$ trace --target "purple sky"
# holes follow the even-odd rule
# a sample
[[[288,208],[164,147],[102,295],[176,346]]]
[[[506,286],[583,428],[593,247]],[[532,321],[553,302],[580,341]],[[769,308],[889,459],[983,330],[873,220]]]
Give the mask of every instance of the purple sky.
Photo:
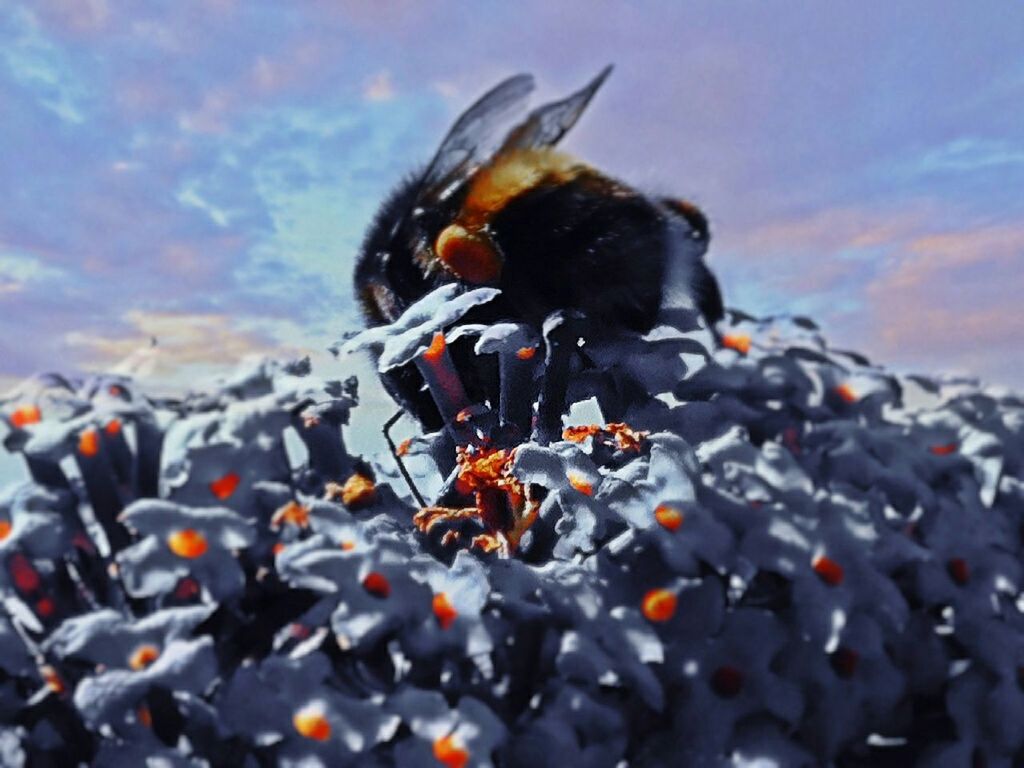
[[[457,112],[502,77],[523,70],[537,75],[541,98],[562,96],[612,61],[617,69],[564,147],[639,187],[693,198],[705,208],[714,227],[710,261],[722,280],[729,304],[757,313],[790,311],[814,314],[832,339],[902,370],[958,370],[1016,386],[1024,369],[1024,6],[1018,3],[767,2],[561,3],[277,2],[128,3],[115,0],[35,0],[0,8],[0,386],[39,369],[77,371],[109,367],[156,335],[166,375],[195,372],[263,350],[320,350],[357,322],[349,290],[353,254],[378,200],[407,169],[428,157]]]

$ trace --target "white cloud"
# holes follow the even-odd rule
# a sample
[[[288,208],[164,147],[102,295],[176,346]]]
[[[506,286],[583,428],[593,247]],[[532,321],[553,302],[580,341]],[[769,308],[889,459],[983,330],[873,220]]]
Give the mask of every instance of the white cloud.
[[[378,102],[391,100],[395,94],[389,70],[382,70],[369,79],[365,84],[363,94],[368,101]]]
[[[16,31],[6,39],[0,50],[0,62],[8,71],[14,82],[32,93],[40,104],[63,121],[72,124],[79,124],[85,121],[86,90],[61,50],[42,35],[34,18],[28,11],[20,10],[11,16]]]
[[[58,279],[66,274],[63,269],[56,268],[45,263],[40,259],[32,255],[0,250],[0,294],[20,292],[30,283],[36,283]]]
[[[1024,149],[1016,147],[1009,142],[987,139],[961,138],[929,151],[920,158],[917,164],[918,170],[923,173],[957,171],[968,171],[1012,165],[1024,165]]]
[[[196,208],[205,213],[217,225],[223,228],[228,226],[229,222],[229,218],[227,212],[211,204],[198,193],[194,187],[187,186],[177,193],[176,198],[178,202],[185,206]]]

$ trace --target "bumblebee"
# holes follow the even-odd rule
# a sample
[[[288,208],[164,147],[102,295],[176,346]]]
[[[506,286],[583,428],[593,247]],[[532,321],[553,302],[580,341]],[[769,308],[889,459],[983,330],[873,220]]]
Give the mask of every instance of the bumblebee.
[[[708,221],[698,207],[682,199],[648,196],[556,149],[559,140],[571,129],[611,71],[610,65],[577,93],[535,109],[516,123],[534,86],[531,75],[516,75],[494,86],[459,117],[424,170],[408,177],[383,203],[368,230],[357,259],[354,281],[357,297],[369,327],[393,322],[408,306],[442,284],[456,282],[468,287],[495,286],[502,292],[477,321],[512,320],[539,328],[551,312],[563,310],[580,314],[594,327],[643,333],[654,327],[663,309],[683,298],[699,309],[710,328],[724,315],[720,287],[703,260],[709,241]],[[429,430],[441,427],[441,419],[414,369],[384,379],[388,391]],[[487,373],[475,370],[467,373],[467,390],[484,402],[488,396]]]

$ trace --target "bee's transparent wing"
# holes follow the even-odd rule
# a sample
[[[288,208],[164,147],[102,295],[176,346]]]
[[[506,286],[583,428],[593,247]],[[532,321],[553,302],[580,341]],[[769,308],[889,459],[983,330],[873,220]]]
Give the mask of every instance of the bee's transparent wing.
[[[585,87],[562,100],[544,105],[532,111],[526,120],[510,132],[501,147],[498,154],[510,150],[551,146],[557,143],[576,122],[596,92],[612,70],[612,65],[608,65]]]
[[[506,79],[484,95],[461,115],[445,137],[422,179],[417,200],[439,196],[456,180],[464,177],[473,169],[492,155],[497,148],[501,133],[515,114],[523,110],[528,96],[534,88],[534,81],[531,75],[521,74]]]

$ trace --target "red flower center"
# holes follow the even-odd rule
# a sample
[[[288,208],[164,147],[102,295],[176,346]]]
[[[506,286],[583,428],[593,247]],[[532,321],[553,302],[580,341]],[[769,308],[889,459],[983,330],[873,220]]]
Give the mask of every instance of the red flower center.
[[[719,696],[723,698],[735,698],[742,690],[744,681],[742,672],[735,667],[728,665],[724,665],[717,668],[713,673],[711,677],[711,686],[713,691]]]
[[[389,582],[385,576],[379,572],[373,571],[368,574],[362,581],[364,589],[369,593],[379,598],[386,598],[390,595],[391,587]]]

